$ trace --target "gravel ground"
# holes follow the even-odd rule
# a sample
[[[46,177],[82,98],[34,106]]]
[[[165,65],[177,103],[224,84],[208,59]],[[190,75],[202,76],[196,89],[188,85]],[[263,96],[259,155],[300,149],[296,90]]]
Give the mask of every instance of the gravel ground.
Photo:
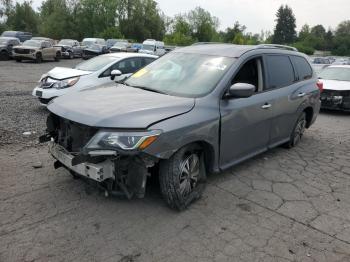
[[[14,61],[0,61],[0,111],[1,115],[0,122],[0,146],[5,144],[22,143],[26,145],[34,145],[37,139],[38,133],[42,133],[45,129],[45,124],[47,112],[46,108],[40,105],[37,99],[30,95],[42,74],[57,66],[72,67],[83,60],[75,59],[73,60],[61,60],[59,63],[55,62],[45,62],[41,64],[36,64],[32,62],[28,61],[21,63],[17,63]],[[23,132],[32,132],[31,136],[22,136]]]
[[[299,146],[291,150],[277,148],[256,157],[220,174],[209,176],[208,186],[202,199],[193,204],[188,210],[178,213],[167,208],[162,199],[156,183],[150,183],[145,199],[127,201],[111,197],[107,198],[81,181],[72,179],[68,172],[62,169],[54,170],[52,158],[48,155],[46,146],[37,145],[35,139],[44,128],[47,111],[30,94],[41,74],[55,66],[71,66],[80,60],[65,60],[58,63],[44,63],[39,65],[31,63],[0,62],[0,180],[0,261],[182,261],[285,261],[350,262],[350,114],[322,112]],[[26,131],[36,131],[34,135],[26,137],[21,134]],[[41,168],[32,167],[38,162],[43,163]]]

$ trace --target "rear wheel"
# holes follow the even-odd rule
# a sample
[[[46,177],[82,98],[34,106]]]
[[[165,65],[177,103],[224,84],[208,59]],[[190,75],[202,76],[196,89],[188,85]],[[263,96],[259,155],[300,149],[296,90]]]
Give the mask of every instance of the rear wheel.
[[[189,206],[194,201],[200,198],[205,188],[206,176],[203,153],[200,147],[194,144],[194,145],[185,146],[178,151],[168,160],[163,160],[160,164],[160,177],[159,177],[162,194],[168,205],[173,209],[182,210]]]
[[[284,145],[288,148],[291,148],[297,145],[300,141],[305,131],[306,125],[306,116],[304,111],[299,117],[298,120],[297,120],[291,135],[290,138],[289,142],[288,142]]]
[[[41,63],[42,61],[42,57],[41,53],[37,53],[36,56],[35,62],[37,63]]]

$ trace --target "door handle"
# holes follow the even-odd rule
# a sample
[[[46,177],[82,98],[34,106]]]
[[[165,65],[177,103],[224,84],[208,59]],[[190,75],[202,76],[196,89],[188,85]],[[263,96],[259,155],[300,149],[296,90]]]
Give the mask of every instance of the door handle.
[[[269,109],[272,105],[267,103],[263,105],[260,107],[263,109]]]
[[[298,97],[303,97],[307,94],[305,93],[300,93],[299,92]]]

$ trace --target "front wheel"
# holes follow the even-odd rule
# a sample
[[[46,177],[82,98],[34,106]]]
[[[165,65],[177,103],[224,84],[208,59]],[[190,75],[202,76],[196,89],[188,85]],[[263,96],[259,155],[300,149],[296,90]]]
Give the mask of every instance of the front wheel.
[[[57,52],[55,58],[53,59],[57,62],[61,61],[60,60],[61,55],[60,52]]]
[[[203,152],[199,146],[195,145],[191,145],[183,147],[179,150],[168,160],[163,160],[160,164],[160,169],[159,180],[162,194],[168,205],[173,209],[182,210],[189,206],[194,201],[200,198],[205,188],[206,176],[206,171],[204,163],[204,157]]]
[[[295,147],[300,141],[305,131],[306,125],[306,116],[304,111],[299,117],[297,120],[293,130],[291,134],[289,142],[288,141],[285,145],[285,147],[290,148]]]
[[[0,53],[0,60],[9,60],[10,57],[8,53],[9,52],[3,51],[1,52]]]
[[[74,53],[73,52],[69,52],[69,59],[73,59],[74,57]]]
[[[41,63],[42,61],[42,56],[39,52],[38,54],[37,52],[35,62],[37,63]]]

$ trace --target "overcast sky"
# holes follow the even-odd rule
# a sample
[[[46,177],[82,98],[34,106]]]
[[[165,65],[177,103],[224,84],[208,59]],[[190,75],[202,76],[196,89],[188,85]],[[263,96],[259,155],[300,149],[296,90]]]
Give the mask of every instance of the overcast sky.
[[[166,15],[171,16],[179,13],[183,13],[195,8],[197,5],[209,11],[213,15],[219,18],[220,24],[220,29],[224,29],[229,26],[233,25],[236,20],[247,26],[247,32],[260,33],[261,30],[273,30],[275,23],[275,14],[278,8],[282,4],[288,4],[293,10],[296,17],[298,30],[302,25],[306,23],[312,26],[322,24],[327,30],[329,26],[334,29],[341,21],[350,20],[350,0],[261,0],[157,0],[161,9]],[[34,7],[40,6],[42,0],[33,0]]]

